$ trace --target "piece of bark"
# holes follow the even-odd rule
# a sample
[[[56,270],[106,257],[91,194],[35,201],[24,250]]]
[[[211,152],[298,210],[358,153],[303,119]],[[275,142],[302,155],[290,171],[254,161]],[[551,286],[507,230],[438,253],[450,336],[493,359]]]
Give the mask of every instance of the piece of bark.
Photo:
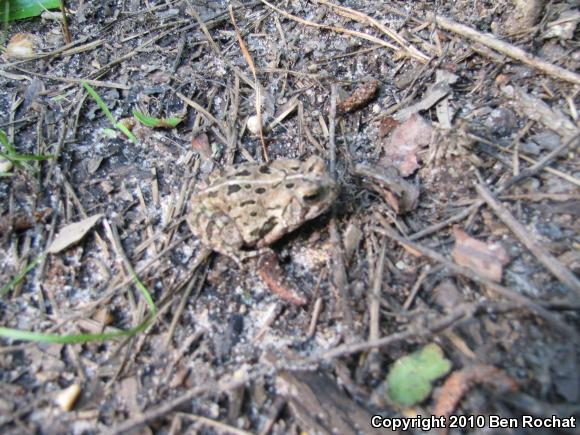
[[[337,112],[342,114],[355,111],[367,105],[375,96],[379,88],[379,82],[376,80],[370,80],[355,89],[352,95],[337,104]]]
[[[454,259],[456,263],[476,271],[481,275],[496,282],[501,282],[503,271],[503,265],[509,263],[510,259],[505,249],[500,244],[496,243],[489,244],[471,237],[458,227],[454,227],[453,230],[456,241],[452,253]]]

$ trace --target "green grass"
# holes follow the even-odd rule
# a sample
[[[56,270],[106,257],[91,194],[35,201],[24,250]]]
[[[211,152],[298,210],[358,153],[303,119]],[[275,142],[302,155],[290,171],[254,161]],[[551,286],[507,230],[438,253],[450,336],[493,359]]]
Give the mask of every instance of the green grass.
[[[18,284],[18,283],[22,281],[28,272],[34,268],[45,256],[44,254],[37,257],[14,277],[10,282],[3,286],[0,290],[0,297],[2,297]]]
[[[137,139],[129,129],[124,125],[120,122],[117,121],[110,111],[105,103],[95,90],[86,82],[82,81],[83,86],[94,100],[113,126],[123,133],[126,136],[134,143],[137,143]]]
[[[182,118],[173,117],[167,118],[157,118],[149,116],[137,110],[133,110],[132,112],[135,118],[144,125],[148,127],[155,128],[175,128],[178,124],[182,122]]]
[[[15,166],[23,168],[30,171],[34,171],[33,167],[27,164],[27,162],[34,161],[42,161],[50,159],[54,157],[53,155],[29,155],[19,154],[14,146],[9,141],[4,131],[0,130],[0,144],[4,150],[2,153],[0,150],[0,157],[1,157],[12,162]],[[0,177],[1,175],[7,173],[0,173]]]
[[[97,341],[103,341],[121,337],[129,337],[134,336],[143,331],[153,322],[150,317],[136,327],[128,330],[95,334],[72,334],[64,335],[43,333],[0,327],[0,336],[14,340],[29,341],[46,343],[67,344],[79,344]]]

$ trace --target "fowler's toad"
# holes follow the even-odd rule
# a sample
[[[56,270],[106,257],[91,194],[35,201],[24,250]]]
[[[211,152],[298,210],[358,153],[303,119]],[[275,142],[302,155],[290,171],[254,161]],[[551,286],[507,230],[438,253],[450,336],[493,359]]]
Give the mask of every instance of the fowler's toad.
[[[263,164],[247,163],[231,167],[209,181],[209,186],[195,194],[191,200],[191,211],[187,219],[194,234],[213,250],[233,258],[244,257],[254,255],[257,251],[243,253],[243,249],[257,249],[266,247],[307,221],[316,217],[327,210],[337,196],[336,183],[328,172],[322,159],[313,155],[305,162],[294,160],[279,160]]]

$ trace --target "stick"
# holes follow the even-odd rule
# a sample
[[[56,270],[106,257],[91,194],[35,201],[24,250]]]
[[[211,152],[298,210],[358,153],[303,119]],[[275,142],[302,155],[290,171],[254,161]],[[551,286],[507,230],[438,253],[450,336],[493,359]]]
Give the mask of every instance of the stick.
[[[514,59],[518,60],[547,74],[566,81],[576,84],[580,84],[580,75],[553,64],[545,61],[509,43],[499,40],[490,34],[480,32],[470,27],[440,16],[436,16],[430,13],[427,18],[442,28],[464,36],[474,41],[496,50]]]
[[[549,252],[535,240],[527,229],[513,217],[511,213],[500,203],[496,199],[486,186],[479,184],[476,188],[477,192],[482,198],[502,221],[514,234],[549,271],[561,282],[577,293],[580,297],[580,280],[568,269],[563,265]]]
[[[372,227],[371,229],[376,232],[392,239],[403,245],[419,252],[428,258],[441,264],[449,270],[476,282],[486,287],[496,293],[504,297],[517,303],[552,323],[562,332],[567,334],[571,333],[571,328],[550,312],[542,307],[538,304],[521,294],[498,284],[482,276],[473,270],[463,266],[460,266],[450,261],[442,255],[431,249],[410,241],[398,235],[391,228],[381,227]]]

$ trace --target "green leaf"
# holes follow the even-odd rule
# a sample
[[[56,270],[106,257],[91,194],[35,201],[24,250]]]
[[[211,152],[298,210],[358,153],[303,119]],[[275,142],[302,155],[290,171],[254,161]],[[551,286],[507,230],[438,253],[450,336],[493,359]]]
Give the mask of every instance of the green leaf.
[[[0,2],[0,21],[11,21],[38,16],[46,9],[55,9],[60,8],[60,0],[8,0],[4,2]]]
[[[391,400],[401,406],[406,407],[419,403],[426,399],[430,395],[432,388],[432,382],[437,379],[442,377],[451,370],[451,362],[445,358],[441,349],[437,344],[432,343],[413,353],[401,358],[394,363],[387,376],[388,390],[388,395]]]
[[[133,110],[132,112],[135,117],[144,125],[148,127],[155,128],[175,128],[178,124],[182,122],[182,118],[173,117],[169,118],[157,118],[150,116],[146,115],[138,110]]]

